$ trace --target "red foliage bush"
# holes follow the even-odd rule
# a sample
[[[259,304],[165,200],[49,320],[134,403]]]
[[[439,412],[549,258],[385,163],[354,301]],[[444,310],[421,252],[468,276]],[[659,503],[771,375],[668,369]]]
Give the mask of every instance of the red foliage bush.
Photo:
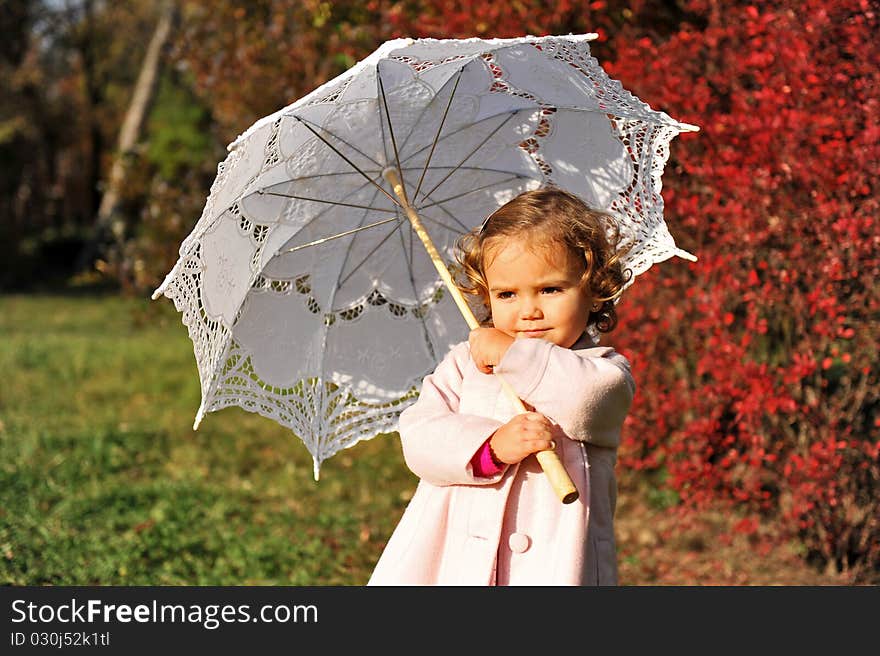
[[[612,74],[677,117],[704,126],[701,135],[683,138],[669,174],[665,196],[670,223],[689,228],[685,247],[702,256],[689,270],[670,265],[633,287],[622,322],[630,327],[622,339],[643,363],[643,394],[633,418],[625,463],[638,466],[664,459],[673,486],[691,507],[727,500],[765,520],[778,521],[782,535],[799,535],[815,564],[856,570],[857,576],[875,580],[880,570],[880,447],[877,351],[878,285],[877,185],[880,147],[876,122],[879,50],[875,37],[878,19],[866,2],[840,1],[834,3],[807,1],[795,10],[777,2],[757,6],[691,2],[687,8],[706,21],[700,29],[687,24],[663,43],[647,38],[617,39]],[[660,436],[659,454],[647,453],[640,437],[657,429],[652,417],[663,416],[669,432]],[[668,361],[680,353],[685,361],[672,378]],[[680,333],[657,341],[643,319],[657,331]],[[658,301],[675,310],[671,318]]]
[[[667,220],[680,246],[699,255],[698,263],[667,262],[641,275],[620,304],[621,327],[613,340],[632,360],[639,389],[621,453],[621,472],[663,472],[687,509],[730,503],[748,515],[742,530],[753,530],[758,521],[776,526],[780,538],[800,537],[810,563],[852,572],[855,580],[877,581],[880,574],[880,405],[877,356],[880,256],[877,185],[880,163],[878,16],[876,6],[864,0],[747,3],[692,0],[675,3],[559,2],[549,11],[542,2],[521,0],[513,5],[441,0],[433,2],[400,2],[385,8],[396,35],[450,37],[599,31],[604,36],[592,49],[612,76],[652,105],[703,130],[676,140],[663,185]]]

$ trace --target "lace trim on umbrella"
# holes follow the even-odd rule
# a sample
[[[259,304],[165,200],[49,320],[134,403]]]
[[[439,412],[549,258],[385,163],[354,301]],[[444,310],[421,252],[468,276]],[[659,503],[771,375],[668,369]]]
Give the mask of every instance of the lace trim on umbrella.
[[[669,125],[647,124],[640,120],[614,119],[612,123],[631,158],[631,164],[636,172],[630,185],[619,193],[612,202],[610,208],[618,218],[626,242],[637,244],[623,259],[624,266],[631,270],[632,274],[626,286],[631,285],[635,278],[653,265],[676,255],[689,260],[696,259],[690,254],[677,247],[664,222],[664,202],[661,194],[663,170],[669,157],[669,144],[680,131]]]
[[[215,373],[220,366],[231,333],[221,320],[209,317],[201,299],[202,274],[204,265],[201,255],[201,243],[196,239],[181,257],[160,288],[161,293],[173,301],[194,345],[194,353],[200,377],[203,402],[194,424],[198,424],[205,411],[204,400],[209,398],[216,378]],[[238,203],[235,203],[215,220],[234,220],[240,233],[249,237],[256,246],[250,262],[250,268],[255,278],[259,266],[266,238],[269,234],[270,226],[254,223],[241,213]]]
[[[278,144],[281,119],[280,118],[273,123],[272,132],[265,148],[265,160],[260,173],[280,162],[280,150]]]
[[[394,431],[399,414],[416,400],[419,390],[417,381],[412,381],[408,391],[399,398],[384,403],[370,404],[359,401],[347,388],[313,377],[282,389],[264,382],[255,371],[249,356],[234,339],[230,338],[229,347],[218,375],[214,395],[205,409],[208,413],[232,406],[236,406],[269,418],[288,428],[302,440],[313,458],[313,471],[315,480],[319,480],[320,464],[341,450],[381,433]]]
[[[390,56],[389,59],[407,64],[416,72],[422,72],[431,68],[451,62],[464,59],[473,59],[473,54],[461,54],[447,57],[437,61],[431,60],[421,60],[410,56],[400,55]]]
[[[201,215],[193,230],[181,244],[180,255],[185,255],[195,247],[203,235],[222,217],[224,212],[229,211],[239,215],[238,200],[219,214],[215,212],[215,202],[220,190],[224,187],[231,172],[243,155],[246,147],[242,146],[232,150],[223,161],[218,164],[216,177],[210,188],[206,203]],[[250,177],[241,187],[243,192],[250,188],[254,181],[269,168],[279,163],[281,157],[278,144],[281,119],[280,117],[273,123],[271,132],[265,148],[263,162],[260,171]],[[239,199],[245,194],[241,193]]]
[[[634,240],[639,246],[633,249],[623,261],[633,274],[626,286],[653,264],[677,255],[687,259],[694,259],[692,255],[677,248],[665,225],[663,213],[664,206],[661,194],[662,174],[669,155],[669,143],[681,131],[675,121],[663,113],[656,111],[624,89],[621,83],[610,78],[596,59],[589,54],[589,47],[585,42],[571,43],[562,40],[553,42],[531,42],[532,46],[548,56],[564,61],[590,79],[597,96],[599,107],[606,111],[613,130],[619,137],[631,159],[634,175],[630,185],[618,193],[607,209],[616,214],[626,242]],[[519,144],[538,165],[548,183],[553,183],[553,169],[541,155],[544,138],[552,132],[555,109],[530,93],[516,88],[505,79],[504,71],[490,51],[480,55],[494,78],[491,91],[521,97],[536,103],[541,109],[541,117],[533,135]]]
[[[591,54],[588,44],[583,42],[575,43],[559,40],[554,42],[532,43],[534,47],[549,56],[567,63],[578,70],[591,81],[600,108],[606,110],[609,114],[620,115],[655,122],[659,119],[664,120],[671,125],[678,124],[671,117],[653,109],[624,88],[620,81],[612,79]]]
[[[503,69],[499,66],[491,52],[479,55],[486,64],[494,80],[489,92],[500,93],[520,97],[532,101],[541,108],[541,117],[533,135],[519,144],[520,148],[529,154],[536,163],[544,176],[546,182],[552,183],[552,167],[548,164],[540,153],[541,139],[549,134],[551,127],[550,123],[552,116],[557,110],[553,107],[541,102],[539,98],[528,92],[515,88],[504,79]]]
[[[327,104],[332,103],[339,99],[349,86],[353,78],[348,77],[330,89],[323,95],[300,105],[299,107],[307,107],[319,104]]]
[[[533,44],[541,51],[576,68],[591,81],[600,107],[607,111],[612,127],[626,148],[635,174],[630,185],[619,193],[608,208],[618,216],[626,240],[638,244],[624,259],[624,265],[632,271],[627,287],[642,273],[655,264],[676,255],[693,261],[692,255],[676,247],[664,221],[664,202],[661,194],[663,170],[669,157],[669,143],[681,132],[677,122],[667,115],[652,109],[624,88],[620,82],[611,78],[589,51],[589,46],[584,43],[576,44],[561,40],[543,44]]]
[[[296,293],[307,297],[307,309],[314,314],[323,314],[325,326],[330,326],[339,321],[356,321],[368,307],[386,307],[389,313],[398,318],[412,317],[421,320],[426,316],[432,306],[440,302],[448,292],[440,282],[426,301],[416,304],[407,304],[391,299],[374,289],[364,298],[338,310],[324,312],[318,302],[311,294],[312,289],[309,274],[290,279],[274,279],[260,273],[251,288],[261,291],[266,291],[285,296]]]
[[[209,396],[214,377],[209,373],[217,370],[227,351],[232,332],[218,319],[213,319],[209,317],[201,301],[200,289],[203,268],[201,258],[201,246],[197,242],[188,255],[184,257],[175,269],[177,275],[167,281],[163,291],[164,295],[173,301],[176,309],[181,313],[181,321],[186,326],[194,348],[194,353],[199,374],[203,402]],[[194,429],[205,409],[201,407],[197,416]]]

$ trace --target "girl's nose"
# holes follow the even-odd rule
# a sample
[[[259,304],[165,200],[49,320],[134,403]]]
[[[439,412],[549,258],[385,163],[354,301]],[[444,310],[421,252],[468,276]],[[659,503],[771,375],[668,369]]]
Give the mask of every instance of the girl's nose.
[[[525,298],[520,307],[520,316],[524,319],[538,319],[542,318],[542,312],[539,304],[536,299]]]

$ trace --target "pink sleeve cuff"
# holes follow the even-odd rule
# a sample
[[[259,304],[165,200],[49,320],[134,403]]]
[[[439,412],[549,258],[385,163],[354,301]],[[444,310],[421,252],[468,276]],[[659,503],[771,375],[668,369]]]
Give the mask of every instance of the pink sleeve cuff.
[[[489,478],[494,476],[503,471],[505,467],[498,467],[492,459],[489,444],[489,440],[487,439],[473,457],[471,462],[473,473],[476,477]]]

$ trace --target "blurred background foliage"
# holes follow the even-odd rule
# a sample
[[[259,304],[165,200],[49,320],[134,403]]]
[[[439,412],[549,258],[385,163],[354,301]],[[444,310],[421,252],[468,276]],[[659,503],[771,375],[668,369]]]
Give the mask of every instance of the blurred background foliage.
[[[880,174],[878,6],[869,0],[734,1],[704,0],[515,0],[491,4],[480,0],[152,0],[3,0],[0,7],[0,241],[4,246],[0,293],[71,292],[128,296],[125,312],[157,320],[141,303],[175,262],[179,245],[198,219],[226,145],[257,119],[285,106],[345,70],[391,37],[487,37],[598,32],[592,51],[613,77],[654,106],[703,129],[674,141],[663,188],[668,223],[679,245],[701,257],[693,266],[674,261],[645,273],[624,302],[614,342],[632,361],[640,387],[621,451],[621,494],[641,489],[650,504],[676,520],[668,527],[672,536],[705,508],[736,510],[735,530],[696,539],[708,550],[742,537],[764,555],[787,539],[797,544],[797,556],[818,571],[841,573],[854,582],[880,578],[880,403],[877,346],[880,312],[876,184]],[[0,429],[6,462],[11,491],[46,464],[34,454],[89,434],[66,438],[9,421],[16,398],[0,392]],[[14,378],[48,365],[47,344],[22,337],[40,302],[13,321],[13,300],[3,301],[5,361]],[[382,517],[371,537],[365,518],[345,526],[366,554],[354,579],[333,573],[328,580],[348,582],[365,576],[395,518]],[[659,539],[621,522],[622,565],[636,582],[642,565],[627,541],[655,551]],[[106,459],[132,445],[116,417],[84,419],[105,426],[93,457]],[[178,492],[171,487],[138,491],[147,506]],[[126,580],[109,560],[97,580]],[[259,581],[288,580],[269,567],[252,574]],[[201,581],[230,582],[240,564]],[[146,423],[136,429],[135,443],[154,439]],[[205,486],[192,493],[195,506],[217,490]],[[142,534],[150,515],[120,539]],[[185,580],[185,568],[155,580]],[[145,464],[155,476],[167,471],[157,462]],[[35,580],[14,568],[15,583]],[[145,352],[164,341],[149,334]],[[75,349],[64,356],[80,362],[85,351]],[[102,295],[90,311],[113,305]],[[185,341],[181,326],[164,323]],[[135,580],[148,583],[148,565]],[[400,499],[383,508],[400,512]],[[411,485],[404,471],[396,485]]]

